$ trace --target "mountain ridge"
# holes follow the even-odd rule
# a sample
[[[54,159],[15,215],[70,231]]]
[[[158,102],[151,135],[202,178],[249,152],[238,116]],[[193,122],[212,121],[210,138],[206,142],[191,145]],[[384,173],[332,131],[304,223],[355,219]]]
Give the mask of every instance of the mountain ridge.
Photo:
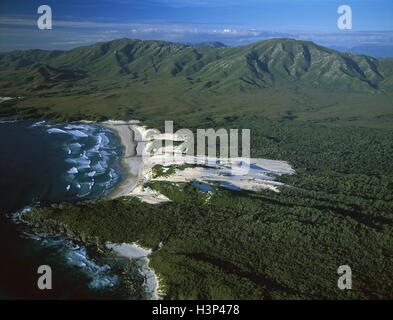
[[[67,51],[44,51],[40,50],[18,51],[0,55],[0,66],[4,69],[19,70],[31,66],[37,62],[56,68],[77,69],[84,70],[92,75],[102,74],[114,76],[135,73],[142,74],[146,78],[150,78],[166,76],[190,76],[212,71],[219,73],[214,78],[228,79],[228,72],[237,74],[239,79],[245,83],[259,87],[263,87],[274,79],[290,81],[302,79],[311,84],[321,81],[326,85],[330,85],[340,79],[345,81],[346,89],[363,90],[378,89],[380,84],[384,88],[383,79],[392,77],[393,64],[386,60],[385,65],[391,64],[388,72],[379,70],[382,60],[362,55],[354,55],[340,52],[319,46],[311,42],[288,39],[275,39],[263,41],[240,47],[203,48],[167,42],[150,40],[146,41],[122,38],[108,42],[101,42],[90,46],[80,47]],[[17,61],[17,65],[13,69],[12,64],[5,62],[10,55],[12,60]],[[213,82],[222,80],[214,79]]]
[[[393,59],[379,59],[366,56],[343,53],[317,45],[313,42],[290,39],[272,39],[236,47],[205,48],[155,40],[145,40],[121,38],[107,42],[101,42],[88,46],[79,47],[68,51],[51,51],[39,50],[17,51],[0,54],[0,91],[2,95],[23,95],[43,102],[49,95],[52,99],[57,96],[61,100],[68,96],[74,101],[91,95],[95,102],[98,95],[106,95],[98,99],[102,105],[109,99],[117,103],[124,91],[125,96],[137,98],[139,106],[132,108],[133,112],[148,107],[151,115],[160,95],[165,105],[176,103],[186,109],[197,104],[195,100],[207,101],[214,106],[218,99],[224,102],[236,96],[240,101],[240,95],[252,106],[251,110],[259,110],[257,98],[267,99],[271,106],[277,104],[278,114],[299,112],[299,105],[305,105],[304,112],[311,108],[319,108],[332,98],[332,93],[338,97],[347,95],[366,96],[365,102],[374,101],[373,96],[379,96],[376,100],[381,101],[383,112],[379,115],[386,115],[388,99],[393,88]],[[59,113],[68,113],[57,108],[58,103],[51,99],[51,103]],[[284,104],[295,105],[284,111]],[[148,92],[149,96],[144,103],[141,102]],[[28,106],[25,100],[17,105]],[[79,111],[83,113],[82,106],[78,104]],[[218,106],[217,113],[224,106]],[[107,114],[100,111],[93,113]],[[262,112],[263,116],[270,112]],[[207,112],[202,108],[202,114]]]
[[[193,46],[205,48],[217,48],[226,47],[228,46],[223,43],[218,41],[209,41],[205,42],[202,42],[194,44]]]

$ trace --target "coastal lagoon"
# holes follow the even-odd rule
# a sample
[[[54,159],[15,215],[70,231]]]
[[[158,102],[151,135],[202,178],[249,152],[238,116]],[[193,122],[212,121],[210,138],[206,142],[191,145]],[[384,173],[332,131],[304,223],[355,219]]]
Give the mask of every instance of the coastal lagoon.
[[[61,235],[42,237],[30,233],[26,227],[16,223],[15,217],[18,213],[31,207],[44,206],[65,201],[70,202],[106,197],[125,179],[127,173],[120,163],[124,150],[116,133],[102,126],[94,124],[64,124],[48,125],[44,122],[30,121],[12,121],[3,119],[0,123],[0,192],[0,253],[2,258],[0,270],[0,298],[11,299],[38,299],[47,298],[51,299],[130,298],[134,299],[143,298],[142,289],[143,278],[133,269],[133,261],[111,254],[99,255]],[[37,272],[38,267],[45,264],[50,265],[53,273],[53,290],[38,290],[36,283],[39,276]]]

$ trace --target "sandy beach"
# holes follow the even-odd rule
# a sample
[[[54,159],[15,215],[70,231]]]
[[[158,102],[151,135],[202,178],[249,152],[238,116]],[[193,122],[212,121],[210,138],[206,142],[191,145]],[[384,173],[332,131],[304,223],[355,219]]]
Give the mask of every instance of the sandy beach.
[[[112,250],[118,254],[122,256],[126,257],[130,259],[137,259],[142,274],[145,278],[144,286],[146,291],[149,295],[149,299],[156,300],[160,299],[162,297],[163,293],[160,287],[160,282],[158,277],[156,273],[149,266],[149,260],[148,256],[152,253],[151,249],[142,248],[142,247],[135,243],[129,244],[124,243],[122,244],[114,244],[107,241],[106,246],[107,248]]]
[[[135,133],[133,127],[131,126],[140,122],[136,120],[124,121],[109,120],[101,123],[104,126],[115,131],[119,135],[121,142],[124,147],[124,155],[122,159],[122,163],[123,167],[127,170],[127,176],[123,183],[108,197],[115,198],[123,196],[127,196],[136,186],[139,174],[141,170],[142,160],[140,156],[138,156],[137,151],[138,142],[135,139]]]

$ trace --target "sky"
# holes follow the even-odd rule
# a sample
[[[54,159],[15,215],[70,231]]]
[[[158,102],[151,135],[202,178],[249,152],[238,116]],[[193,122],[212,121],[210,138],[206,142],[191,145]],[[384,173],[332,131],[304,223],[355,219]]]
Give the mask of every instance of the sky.
[[[154,40],[162,40],[185,43],[194,43],[206,41],[220,41],[228,45],[241,45],[276,37],[282,37],[313,41],[321,45],[349,47],[361,44],[393,44],[393,0],[216,0],[0,0],[0,51],[37,48],[44,49],[68,49],[78,46],[125,37]],[[341,5],[349,5],[352,10],[352,30],[340,30],[336,24],[340,16],[337,11]],[[41,15],[36,12],[40,5],[49,5],[52,11],[52,29],[40,30],[36,22]]]

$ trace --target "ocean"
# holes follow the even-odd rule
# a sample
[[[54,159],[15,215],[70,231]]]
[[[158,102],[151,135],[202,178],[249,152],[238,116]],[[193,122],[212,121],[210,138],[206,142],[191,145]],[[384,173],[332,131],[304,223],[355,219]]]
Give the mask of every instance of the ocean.
[[[65,124],[47,125],[43,122],[25,121],[11,121],[2,119],[0,123],[0,253],[0,299],[144,299],[143,278],[138,272],[135,262],[112,254],[99,254],[78,244],[62,235],[58,235],[42,237],[30,234],[27,227],[17,223],[13,217],[17,213],[35,206],[43,206],[52,202],[76,201],[106,197],[126,178],[126,171],[119,163],[124,150],[117,135],[108,129],[96,124]],[[52,290],[38,290],[37,281],[40,275],[36,271],[40,265],[49,265],[52,270]]]

